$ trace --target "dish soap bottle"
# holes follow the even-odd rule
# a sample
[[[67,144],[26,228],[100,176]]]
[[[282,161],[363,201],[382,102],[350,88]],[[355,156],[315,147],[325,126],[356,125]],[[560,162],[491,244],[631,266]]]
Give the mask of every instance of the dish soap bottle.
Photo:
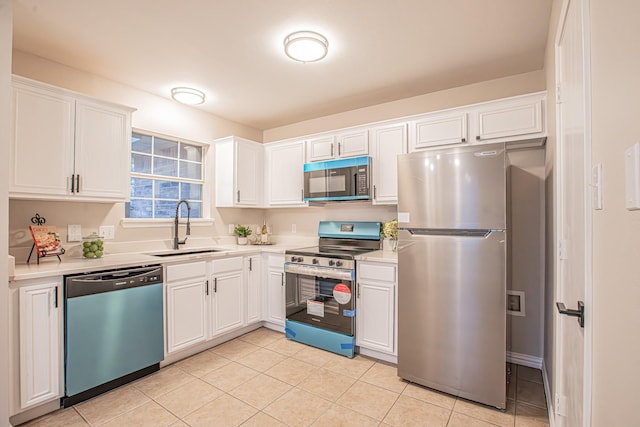
[[[269,243],[268,242],[268,232],[266,224],[266,219],[263,223],[263,225],[261,231],[261,238],[260,242],[263,244]]]

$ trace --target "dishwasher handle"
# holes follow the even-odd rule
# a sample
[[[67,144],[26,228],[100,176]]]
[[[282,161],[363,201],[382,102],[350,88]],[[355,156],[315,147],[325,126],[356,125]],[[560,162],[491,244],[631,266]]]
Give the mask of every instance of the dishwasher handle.
[[[86,275],[65,276],[65,299],[115,291],[142,286],[145,286],[163,283],[162,266],[154,266],[152,267],[144,267],[125,270],[116,270],[112,271]]]

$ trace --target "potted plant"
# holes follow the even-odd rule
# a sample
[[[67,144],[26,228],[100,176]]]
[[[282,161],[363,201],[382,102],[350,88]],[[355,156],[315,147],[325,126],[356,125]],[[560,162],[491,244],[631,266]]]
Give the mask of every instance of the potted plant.
[[[238,245],[246,245],[248,241],[248,236],[252,234],[252,230],[248,226],[246,227],[242,225],[237,225],[234,229],[234,233],[237,237],[237,241]]]
[[[383,250],[397,251],[398,237],[398,222],[397,218],[387,222],[383,223],[382,227],[381,236],[383,239]]]

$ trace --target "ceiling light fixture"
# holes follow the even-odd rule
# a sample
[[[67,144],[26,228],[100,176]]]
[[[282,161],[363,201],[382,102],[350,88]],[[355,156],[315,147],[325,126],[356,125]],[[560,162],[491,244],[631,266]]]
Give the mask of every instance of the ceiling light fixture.
[[[204,103],[205,99],[205,94],[202,92],[196,89],[185,87],[176,87],[171,90],[171,95],[173,99],[181,103],[189,105],[196,105]]]
[[[328,40],[322,35],[318,33],[310,31],[298,31],[288,35],[284,40],[284,49],[287,56],[294,60],[302,62],[315,62],[324,58],[328,52]]]

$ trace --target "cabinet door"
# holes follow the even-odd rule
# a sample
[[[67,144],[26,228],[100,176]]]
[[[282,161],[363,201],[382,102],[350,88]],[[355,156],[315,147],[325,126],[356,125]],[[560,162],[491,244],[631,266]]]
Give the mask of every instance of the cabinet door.
[[[395,283],[378,282],[365,279],[359,279],[358,284],[358,311],[356,320],[357,324],[357,345],[375,350],[395,354],[395,344],[394,340],[395,322]]]
[[[320,138],[312,139],[307,141],[307,151],[308,155],[307,160],[309,162],[334,159],[336,155],[334,146],[335,138],[332,134],[331,136],[325,136]]]
[[[20,341],[20,397],[21,407],[25,408],[60,397],[60,351],[61,345],[60,320],[61,312],[59,300],[61,282],[56,281],[22,288],[19,293]]]
[[[258,322],[262,320],[261,310],[262,294],[261,290],[262,278],[262,264],[261,256],[251,256],[246,259],[248,265],[246,266],[247,276],[247,301],[246,308],[247,316],[246,323],[249,324]]]
[[[277,257],[269,257],[269,264],[267,272],[267,279],[266,283],[267,287],[266,304],[266,311],[265,320],[271,323],[284,326],[285,316],[285,274],[283,269],[284,263],[284,257],[279,256]]]
[[[9,191],[11,197],[39,197],[65,196],[70,195],[70,180],[73,173],[74,112],[75,106],[73,97],[54,91],[13,82],[13,120],[12,139],[10,145],[10,174]]]
[[[167,353],[171,353],[206,340],[206,320],[207,316],[206,303],[206,295],[209,287],[205,278],[201,278],[169,284],[167,286]]]
[[[267,203],[271,206],[299,206],[306,205],[303,198],[304,180],[303,166],[304,164],[304,142],[300,142],[268,145],[266,148],[267,166]]]
[[[397,204],[398,193],[397,184],[398,179],[397,162],[396,158],[399,154],[403,154],[407,152],[407,125],[403,123],[395,125],[376,128],[371,130],[374,151],[373,168],[373,204]]]
[[[75,156],[76,192],[78,196],[119,201],[127,200],[130,196],[129,177],[131,129],[129,112],[96,102],[82,99],[76,102],[75,149]]]
[[[213,306],[212,315],[212,337],[243,326],[244,324],[244,306],[243,277],[242,270],[239,271],[229,272],[221,274],[217,274],[212,277],[212,302]]]
[[[337,157],[343,158],[347,157],[364,156],[369,154],[369,142],[367,129],[346,133],[338,135],[338,140]]]
[[[497,102],[493,105],[482,108],[477,114],[478,132],[475,139],[479,141],[501,138],[524,136],[543,132],[542,113],[542,100],[538,100]]]
[[[236,195],[235,193],[236,201],[235,205],[242,206],[259,206],[262,202],[263,168],[263,147],[257,144],[243,141],[237,141],[236,150]]]
[[[447,114],[441,114],[431,115],[423,119],[412,122],[411,151],[437,146],[463,143],[467,142],[467,113],[449,113]]]

